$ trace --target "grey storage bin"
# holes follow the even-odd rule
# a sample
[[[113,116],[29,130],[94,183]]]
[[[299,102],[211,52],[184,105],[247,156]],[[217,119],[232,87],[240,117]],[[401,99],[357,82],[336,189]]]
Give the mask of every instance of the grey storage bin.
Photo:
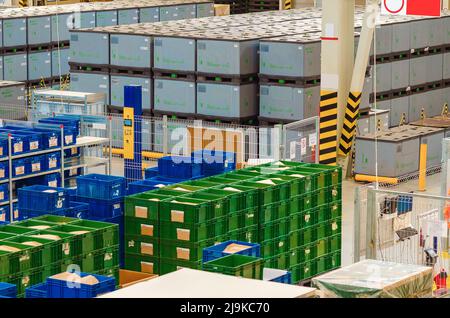
[[[143,68],[150,69],[152,66],[152,48],[151,37],[147,36],[116,34],[110,34],[110,64],[115,66],[124,67]]]
[[[155,112],[159,112],[167,114],[192,115],[196,113],[196,85],[194,81],[188,80],[179,80],[155,78],[154,83],[154,108]]]
[[[212,3],[202,3],[196,4],[196,17],[199,18],[205,17],[214,16],[214,3],[210,2]]]
[[[22,108],[25,112],[26,103],[25,96],[26,93],[25,84],[21,82],[7,81],[2,81],[0,84],[0,99],[2,102],[2,106],[18,106],[18,108]]]
[[[95,11],[91,11],[93,12],[85,12],[75,13],[74,16],[74,29],[92,28],[96,26],[96,15]]]
[[[410,61],[410,86],[415,86],[423,84],[427,82],[427,62],[428,60],[426,56],[421,57],[413,58]]]
[[[139,9],[119,9],[118,12],[118,25],[134,24],[139,23]]]
[[[69,41],[70,39],[70,35],[69,28],[73,28],[74,22],[74,15],[71,13],[62,13],[64,14],[52,15],[51,20],[51,24],[52,42],[56,42]]]
[[[51,59],[52,59],[50,50],[46,51],[40,52],[30,52],[28,55],[28,80],[34,80],[47,79],[52,76],[52,70]]]
[[[69,63],[69,58],[70,50],[71,49],[68,48],[64,49],[56,49],[52,50],[52,77],[57,77],[61,75],[65,75],[69,74],[70,70]]]
[[[105,33],[95,32],[88,32],[74,31],[71,32],[70,51],[70,62],[100,65],[107,65],[110,63],[109,59],[110,55],[109,50],[109,34]]]
[[[120,75],[110,74],[111,82],[111,106],[122,107],[124,106],[124,87],[128,85],[137,85],[142,87],[142,110],[151,110],[152,100],[152,85],[153,81],[150,76],[124,75]]]
[[[27,20],[24,18],[11,18],[7,19],[3,19],[3,47],[10,47],[23,46],[27,45]]]
[[[448,53],[444,53],[443,56],[443,79],[450,79],[450,52]]]
[[[409,87],[410,81],[410,72],[409,74],[410,68],[410,59],[405,59],[407,60],[395,61],[389,64],[391,64],[391,71],[392,89],[395,90]]]
[[[195,39],[178,37],[154,37],[154,50],[153,65],[155,69],[171,70],[176,71],[191,72],[195,72],[196,68],[196,44]]]
[[[377,92],[387,92],[391,90],[392,86],[391,63],[384,63],[382,64],[377,64],[376,67],[377,71],[376,74],[376,82]]]
[[[175,20],[188,19],[195,18],[196,16],[196,5],[194,4],[188,4],[184,5],[178,5],[166,6],[160,7],[160,21],[166,21]]]
[[[72,71],[70,81],[70,89],[73,91],[87,92],[94,93],[102,93],[106,94],[108,105],[110,102],[110,78],[109,74],[97,72],[88,73],[84,72],[76,72]]]
[[[409,121],[412,122],[421,119],[422,113],[422,109],[423,109],[425,113],[425,117],[429,117],[428,113],[432,112],[431,111],[431,102],[428,98],[428,97],[427,93],[417,93],[409,96],[410,97],[409,114]]]
[[[402,52],[409,51],[411,48],[411,34],[410,36],[411,30],[410,23],[408,22],[406,23],[398,23],[393,25],[392,28],[392,52],[396,53],[397,52]]]
[[[13,81],[26,81],[28,78],[28,70],[27,53],[21,53],[19,54],[11,54],[3,56],[3,66],[4,80]]]
[[[390,127],[394,127],[399,125],[403,117],[405,118],[404,123],[408,123],[409,121],[409,109],[410,97],[408,96],[404,96],[396,98],[395,98],[390,101]]]
[[[34,16],[32,17],[28,17],[27,22],[27,27],[28,45],[47,44],[51,42],[51,16]]]
[[[140,15],[139,13],[140,19],[140,23],[147,23],[158,22],[160,21],[159,17],[159,13],[160,11],[159,7],[150,7],[148,8],[140,8]]]
[[[96,14],[96,26],[99,27],[113,26],[118,24],[118,15],[117,10],[108,10],[106,11],[97,11]]]

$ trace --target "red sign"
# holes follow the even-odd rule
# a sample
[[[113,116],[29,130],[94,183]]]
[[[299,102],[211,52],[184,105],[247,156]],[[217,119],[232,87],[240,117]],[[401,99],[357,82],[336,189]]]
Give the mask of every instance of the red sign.
[[[408,15],[431,16],[441,16],[441,0],[382,0],[382,6],[381,10],[382,14],[387,15]]]

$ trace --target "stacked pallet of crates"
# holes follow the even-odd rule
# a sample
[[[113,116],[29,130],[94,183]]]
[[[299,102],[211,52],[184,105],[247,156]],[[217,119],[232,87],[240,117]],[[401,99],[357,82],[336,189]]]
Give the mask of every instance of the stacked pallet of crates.
[[[101,222],[90,221],[51,215],[45,215],[40,217],[21,221],[14,224],[0,227],[0,281],[16,284],[18,292],[18,297],[22,297],[27,287],[41,283],[48,277],[67,270],[81,269],[82,271],[116,277],[118,282],[118,229],[117,225]]]

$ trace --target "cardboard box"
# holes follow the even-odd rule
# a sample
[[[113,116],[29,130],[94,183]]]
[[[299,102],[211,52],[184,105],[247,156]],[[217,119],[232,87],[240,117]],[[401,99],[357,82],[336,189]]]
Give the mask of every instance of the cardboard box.
[[[214,4],[214,10],[215,16],[225,16],[230,15],[230,5],[226,4]]]
[[[145,273],[138,272],[127,270],[120,269],[119,272],[119,288],[123,288],[142,282],[158,277],[158,275]]]

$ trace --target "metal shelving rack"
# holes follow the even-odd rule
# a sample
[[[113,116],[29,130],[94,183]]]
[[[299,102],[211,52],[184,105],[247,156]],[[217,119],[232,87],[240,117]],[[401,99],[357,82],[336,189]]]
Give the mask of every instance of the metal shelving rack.
[[[12,135],[8,133],[8,157],[0,158],[0,162],[8,161],[8,178],[0,181],[0,184],[8,183],[9,200],[0,203],[0,206],[10,205],[10,222],[14,223],[14,213],[13,204],[17,202],[17,198],[13,198],[13,184],[17,181],[50,174],[60,172],[61,176],[61,186],[65,187],[65,172],[71,169],[80,168],[84,169],[101,166],[105,166],[105,174],[111,174],[111,166],[112,156],[111,151],[112,147],[111,130],[111,118],[107,118],[106,125],[107,137],[82,136],[77,138],[76,144],[64,146],[64,126],[60,125],[61,136],[60,143],[61,147],[25,153],[17,155],[12,155]],[[36,156],[46,154],[59,152],[61,153],[61,167],[56,169],[21,176],[13,177],[13,160]],[[104,158],[89,157],[83,158],[83,151],[77,161],[73,164],[69,163],[75,158],[69,158],[70,160],[66,162],[65,154],[65,150],[76,148],[82,149],[88,147],[101,147],[101,152],[106,152],[104,145],[108,145],[108,156]],[[28,127],[32,127],[37,123],[9,120],[2,120],[2,124],[17,124]],[[54,129],[58,125],[45,125]]]

